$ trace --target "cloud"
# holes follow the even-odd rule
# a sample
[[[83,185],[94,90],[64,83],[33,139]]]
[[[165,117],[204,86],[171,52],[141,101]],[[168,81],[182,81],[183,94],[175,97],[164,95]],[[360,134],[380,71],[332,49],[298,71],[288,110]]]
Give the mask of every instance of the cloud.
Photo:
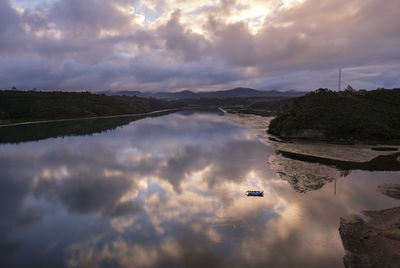
[[[384,4],[371,0],[330,1],[304,0],[272,0],[268,1],[252,0],[245,4],[232,0],[183,1],[95,0],[67,0],[41,1],[36,6],[25,1],[0,0],[0,70],[0,88],[9,88],[17,84],[19,88],[66,89],[127,89],[171,91],[186,89],[202,90],[209,89],[224,89],[237,86],[284,89],[313,89],[321,86],[334,88],[337,68],[364,69],[373,70],[379,66],[379,72],[383,74],[390,69],[390,75],[381,75],[373,80],[351,77],[349,84],[362,86],[367,88],[399,86],[397,78],[400,55],[400,24],[396,14],[397,0],[388,0]],[[303,74],[309,75],[307,81],[301,78]]]
[[[70,38],[89,39],[101,37],[102,31],[119,31],[129,30],[132,22],[128,12],[123,9],[124,6],[129,4],[129,1],[120,0],[114,1],[88,0],[67,0],[63,1],[56,1],[49,11],[49,20],[55,23],[56,27],[61,30],[63,34]]]
[[[184,26],[180,23],[180,19],[182,15],[180,10],[177,10],[172,13],[171,18],[166,24],[158,28],[158,33],[160,38],[165,41],[165,48],[176,53],[176,57],[180,60],[189,61],[199,60],[203,57],[209,57],[213,55],[206,55],[208,45],[210,46],[209,42],[205,38],[199,34],[194,33],[190,30],[185,30]]]

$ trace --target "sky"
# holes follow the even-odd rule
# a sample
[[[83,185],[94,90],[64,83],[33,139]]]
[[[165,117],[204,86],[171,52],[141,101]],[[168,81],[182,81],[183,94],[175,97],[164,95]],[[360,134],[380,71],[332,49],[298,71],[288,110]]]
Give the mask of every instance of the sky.
[[[0,0],[0,89],[9,89],[14,86],[19,89],[68,90],[87,90],[91,91],[108,90],[174,91],[186,90],[201,91],[230,89],[236,87],[249,87],[264,90],[312,90],[322,87],[337,89],[338,71],[342,67],[343,87],[349,84],[354,88],[372,89],[400,87],[400,37],[399,0],[267,0],[74,0]]]

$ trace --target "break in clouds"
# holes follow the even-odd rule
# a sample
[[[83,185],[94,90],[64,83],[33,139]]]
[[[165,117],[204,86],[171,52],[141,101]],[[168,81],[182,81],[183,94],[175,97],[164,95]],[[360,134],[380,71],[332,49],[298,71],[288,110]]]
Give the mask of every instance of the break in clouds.
[[[228,89],[239,85],[261,89],[285,89],[310,90],[320,87],[337,88],[337,70],[344,67],[343,82],[357,88],[396,87],[400,86],[400,21],[398,17],[398,0],[377,1],[373,0],[251,0],[247,1],[223,0],[161,0],[40,0],[36,1],[20,0],[0,0],[0,88],[8,89],[14,86],[20,89],[56,89],[115,90],[126,89],[148,91],[174,91],[186,89],[199,90]]]

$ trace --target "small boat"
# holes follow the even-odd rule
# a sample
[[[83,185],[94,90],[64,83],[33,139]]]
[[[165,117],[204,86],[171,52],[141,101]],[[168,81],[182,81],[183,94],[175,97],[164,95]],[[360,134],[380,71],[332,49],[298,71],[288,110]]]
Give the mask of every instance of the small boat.
[[[247,191],[246,194],[248,196],[254,196],[263,197],[264,195],[264,191]]]

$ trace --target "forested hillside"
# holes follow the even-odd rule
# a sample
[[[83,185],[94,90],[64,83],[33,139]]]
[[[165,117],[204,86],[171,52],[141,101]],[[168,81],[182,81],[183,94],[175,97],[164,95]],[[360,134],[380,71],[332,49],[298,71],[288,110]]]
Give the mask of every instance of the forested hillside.
[[[72,118],[113,115],[146,113],[151,111],[182,107],[183,103],[177,102],[142,98],[138,97],[118,96],[109,96],[98,94],[93,94],[86,92],[48,92],[26,91],[8,90],[10,91],[0,91],[0,123],[16,122],[30,120],[55,119]]]
[[[296,99],[271,122],[269,128],[269,132],[282,137],[293,138],[305,138],[327,140],[342,140],[379,141],[400,140],[400,88],[392,89],[378,89],[370,91],[361,90],[355,91],[350,88],[344,91],[332,91],[328,89],[319,89],[304,96]]]

